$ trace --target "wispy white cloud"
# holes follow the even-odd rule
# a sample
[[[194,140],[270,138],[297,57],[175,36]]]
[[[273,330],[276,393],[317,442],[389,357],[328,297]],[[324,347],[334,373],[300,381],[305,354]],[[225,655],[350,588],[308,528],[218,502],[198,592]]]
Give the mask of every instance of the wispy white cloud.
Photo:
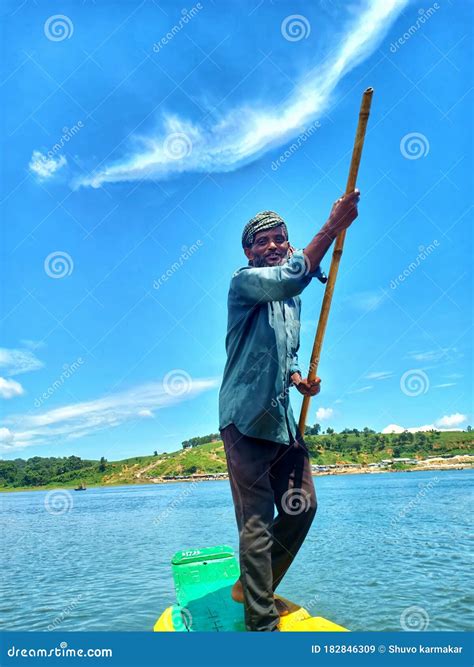
[[[444,383],[438,384],[433,386],[433,388],[445,388],[453,386],[456,386],[457,383],[451,382],[449,383]]]
[[[0,397],[4,399],[9,399],[23,394],[24,390],[21,384],[15,380],[11,380],[0,377]]]
[[[460,425],[467,421],[467,416],[459,413],[456,413],[451,415],[447,415],[435,421],[434,423],[415,427],[405,427],[395,424],[390,424],[382,430],[382,433],[401,433],[406,430],[409,432],[418,432],[436,430],[442,431],[445,430],[461,430]]]
[[[454,356],[459,356],[459,351],[455,348],[451,348],[439,348],[435,350],[417,351],[412,351],[408,353],[407,357],[420,362],[436,362],[446,357],[447,358]]]
[[[81,438],[109,428],[116,428],[128,421],[152,417],[154,411],[175,405],[216,387],[220,382],[220,378],[193,379],[189,378],[185,384],[172,386],[162,382],[155,382],[137,386],[126,391],[112,394],[89,401],[70,404],[44,412],[13,415],[4,420],[3,445],[0,445],[0,450],[9,452],[29,446]]]
[[[366,0],[358,9],[356,16],[346,26],[337,46],[323,63],[319,63],[296,83],[293,91],[281,106],[274,103],[266,107],[251,101],[216,118],[216,110],[210,110],[208,123],[196,123],[172,113],[163,114],[161,129],[149,136],[134,136],[130,154],[117,162],[100,167],[88,177],[79,177],[72,185],[99,187],[104,183],[147,179],[158,180],[186,172],[223,172],[233,170],[257,158],[270,149],[283,143],[300,132],[330,105],[332,94],[341,78],[369,55],[379,43],[408,0]]]
[[[34,150],[29,164],[29,169],[41,180],[46,180],[50,178],[59,170],[67,164],[65,156],[61,155],[57,157],[49,157],[37,150]]]
[[[370,390],[374,387],[371,385],[367,385],[352,391],[346,392],[349,394],[351,394],[362,393]]]
[[[34,351],[35,350],[43,348],[46,346],[45,342],[40,340],[24,339],[23,338],[20,342],[22,346]]]
[[[385,371],[382,371],[378,372],[371,372],[365,375],[365,379],[372,380],[382,380],[387,379],[393,376],[392,372]]]
[[[44,366],[43,362],[38,359],[33,352],[27,349],[15,348],[0,348],[0,369],[3,369],[6,375],[11,376],[36,370],[38,370]]]
[[[386,301],[387,297],[386,293],[382,290],[376,290],[374,291],[364,291],[353,294],[347,297],[346,300],[352,307],[361,312],[366,313],[377,309]]]

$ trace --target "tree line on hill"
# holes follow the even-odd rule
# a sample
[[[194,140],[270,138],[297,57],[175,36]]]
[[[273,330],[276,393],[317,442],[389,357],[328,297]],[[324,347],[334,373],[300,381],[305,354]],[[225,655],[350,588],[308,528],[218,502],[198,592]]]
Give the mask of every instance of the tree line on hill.
[[[182,448],[184,449],[196,447],[196,446],[212,442],[219,441],[221,438],[220,433],[212,433],[207,435],[198,437],[194,437],[188,440],[182,441]]]
[[[404,431],[400,433],[382,434],[366,427],[361,430],[346,428],[338,434],[331,427],[322,433],[319,423],[305,428],[305,439],[312,457],[319,461],[334,460],[368,462],[390,457],[419,457],[424,458],[431,455],[449,456],[473,453],[472,429],[469,425],[465,432],[441,432],[436,430],[415,432]],[[18,488],[39,487],[51,484],[76,484],[83,479],[90,483],[101,483],[105,473],[111,474],[128,462],[109,462],[103,457],[99,460],[84,460],[77,456],[61,457],[40,457],[36,456],[29,459],[0,460],[0,488]],[[182,443],[184,450],[211,442],[220,441],[220,433],[214,433],[192,438]],[[195,460],[189,461],[190,471],[196,471],[199,464]],[[171,474],[173,457],[169,458]],[[156,449],[153,456],[158,457]]]
[[[6,460],[0,461],[0,486],[24,487],[46,485],[60,476],[63,480],[69,476],[75,480],[78,472],[83,471],[88,473],[95,472],[102,474],[107,470],[107,460],[103,457],[98,461],[84,460],[77,456],[61,457],[40,457],[36,456],[26,460],[19,458],[12,460]]]
[[[396,458],[406,455],[411,456],[419,455],[424,456],[437,453],[453,455],[457,453],[466,453],[466,449],[470,451],[469,439],[465,445],[465,439],[460,431],[459,441],[455,440],[449,441],[437,430],[410,432],[406,430],[400,433],[392,433],[388,434],[378,433],[366,427],[361,432],[357,429],[345,429],[340,433],[336,433],[331,429],[327,429],[326,435],[318,435],[317,439],[312,437],[314,433],[306,433],[312,456],[318,456],[318,449],[329,452],[335,452],[343,456],[366,454],[376,455],[380,453],[385,452]]]

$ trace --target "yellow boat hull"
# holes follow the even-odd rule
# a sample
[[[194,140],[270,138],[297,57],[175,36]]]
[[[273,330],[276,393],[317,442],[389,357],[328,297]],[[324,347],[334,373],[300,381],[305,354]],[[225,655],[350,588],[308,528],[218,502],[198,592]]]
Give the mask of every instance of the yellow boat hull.
[[[289,606],[290,613],[280,618],[279,629],[283,632],[348,632],[349,630],[329,620],[322,617],[312,617],[306,609],[291,602],[284,598],[280,598]],[[173,607],[168,607],[157,620],[153,629],[156,632],[172,632],[176,631],[173,621],[175,614]]]
[[[153,628],[155,632],[246,632],[243,606],[232,599],[232,586],[240,574],[239,565],[231,547],[224,545],[219,546],[183,550],[176,553],[171,561],[177,600],[177,604],[167,608],[158,619]],[[290,613],[280,618],[279,629],[284,632],[348,632],[346,628],[319,616],[314,617],[303,607],[277,595],[287,606]]]

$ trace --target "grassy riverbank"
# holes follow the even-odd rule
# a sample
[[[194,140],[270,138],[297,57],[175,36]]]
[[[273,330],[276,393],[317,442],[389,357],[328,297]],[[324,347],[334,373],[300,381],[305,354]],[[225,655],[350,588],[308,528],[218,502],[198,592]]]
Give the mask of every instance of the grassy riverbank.
[[[223,473],[227,471],[224,449],[221,440],[169,453],[135,457],[119,461],[85,460],[78,457],[34,457],[27,460],[18,459],[0,462],[0,491],[31,490],[54,488],[74,488],[83,482],[87,487],[138,484],[163,481],[174,477]],[[384,459],[404,457],[421,460],[436,456],[447,457],[474,454],[474,440],[472,432],[433,432],[410,434],[377,434],[368,430],[364,432],[316,435],[307,435],[305,439],[310,451],[312,463],[320,465],[349,464],[362,464],[362,471],[371,463],[377,463]]]

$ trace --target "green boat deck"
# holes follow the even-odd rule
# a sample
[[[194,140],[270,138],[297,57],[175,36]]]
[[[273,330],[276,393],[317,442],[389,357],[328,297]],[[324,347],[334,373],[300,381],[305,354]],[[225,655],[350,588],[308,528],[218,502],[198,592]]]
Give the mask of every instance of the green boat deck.
[[[176,593],[177,604],[167,608],[154,625],[154,631],[201,632],[246,632],[243,605],[232,600],[231,590],[240,573],[239,565],[231,547],[223,545],[198,549],[181,550],[173,556],[171,563]],[[346,629],[323,618],[314,618],[303,608],[285,599],[291,613],[281,619],[279,628],[283,631],[346,631]]]

